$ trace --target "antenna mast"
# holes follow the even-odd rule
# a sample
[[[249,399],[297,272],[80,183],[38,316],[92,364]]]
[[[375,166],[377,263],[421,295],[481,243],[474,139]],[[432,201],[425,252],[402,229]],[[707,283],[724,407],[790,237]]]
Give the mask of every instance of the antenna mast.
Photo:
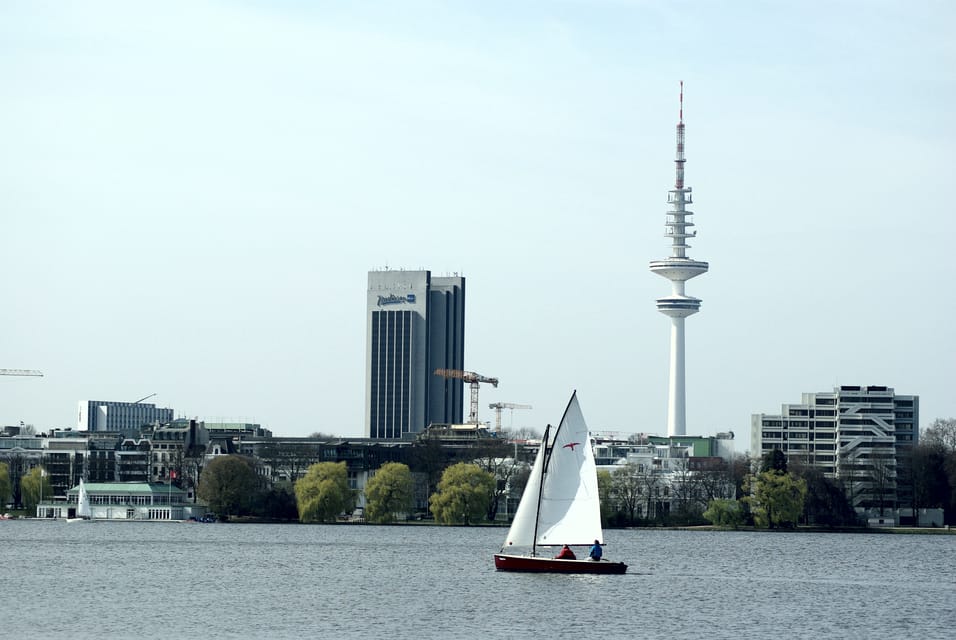
[[[679,112],[679,121],[677,125],[677,133],[676,156],[675,162],[676,166],[676,174],[675,189],[683,189],[684,185],[684,165],[685,161],[684,142],[685,133],[683,119],[683,83],[681,80],[680,85]]]

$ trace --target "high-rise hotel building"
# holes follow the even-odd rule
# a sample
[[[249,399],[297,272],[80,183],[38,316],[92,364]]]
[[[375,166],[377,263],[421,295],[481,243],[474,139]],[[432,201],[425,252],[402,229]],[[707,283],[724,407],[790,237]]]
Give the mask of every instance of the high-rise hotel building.
[[[432,277],[430,271],[385,270],[368,272],[365,434],[371,438],[400,438],[409,433],[419,432],[431,423],[461,423],[463,408],[463,381],[435,375],[435,369],[464,369],[464,345],[465,279],[461,277]]]
[[[781,450],[791,462],[798,460],[821,470],[826,476],[842,482],[854,507],[897,506],[891,503],[903,501],[896,482],[910,447],[918,442],[919,396],[896,395],[894,389],[883,386],[840,386],[831,392],[803,393],[801,404],[784,404],[780,415],[756,414],[752,416],[751,435],[751,451],[755,458],[775,449]]]

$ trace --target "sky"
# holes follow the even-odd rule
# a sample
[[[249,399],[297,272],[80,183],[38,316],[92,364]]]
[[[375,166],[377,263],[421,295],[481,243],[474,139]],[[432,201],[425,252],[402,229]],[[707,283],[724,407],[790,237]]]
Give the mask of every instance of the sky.
[[[666,434],[670,321],[654,307],[671,283],[649,271],[648,262],[671,255],[664,224],[673,182],[679,83],[683,80],[687,184],[693,188],[696,231],[689,256],[710,263],[710,272],[687,283],[687,294],[702,299],[701,311],[686,321],[687,433],[698,436],[733,430],[738,452],[749,449],[751,414],[780,412],[782,405],[839,385],[885,385],[920,398],[920,426],[956,415],[956,256],[956,222],[950,195],[956,147],[956,5],[946,1],[719,2],[658,0],[306,2],[300,0],[163,2],[6,0],[0,8],[0,368],[41,369],[43,378],[0,376],[0,424],[33,424],[38,431],[76,426],[78,400],[136,401],[142,399],[201,420],[258,422],[281,436],[363,435],[367,273],[379,269],[423,269],[466,277],[465,369],[501,380],[479,390],[480,419],[494,423],[494,401],[532,405],[502,414],[503,427],[540,429],[557,421],[574,389],[592,432]]]

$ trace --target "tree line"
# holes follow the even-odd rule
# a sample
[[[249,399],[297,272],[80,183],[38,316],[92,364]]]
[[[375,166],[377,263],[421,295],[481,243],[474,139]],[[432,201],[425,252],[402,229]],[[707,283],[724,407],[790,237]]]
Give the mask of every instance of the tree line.
[[[678,460],[666,484],[655,470],[631,463],[598,475],[604,526],[711,524],[728,527],[751,526],[771,528],[792,527],[801,524],[836,527],[860,524],[851,502],[853,487],[846,482],[825,476],[820,470],[775,450],[755,461],[744,455],[731,459]],[[309,465],[296,482],[276,482],[259,477],[253,459],[238,455],[217,456],[202,471],[197,493],[213,512],[223,517],[244,516],[307,522],[331,522],[354,509],[359,494],[349,487],[346,462],[320,462]],[[429,510],[438,523],[469,524],[496,520],[501,503],[509,496],[519,496],[527,479],[527,468],[505,459],[500,445],[486,449],[476,448],[472,461],[449,465],[439,446],[423,446],[415,467],[426,472]],[[900,462],[894,483],[906,500],[895,505],[914,509],[943,508],[946,524],[956,524],[956,419],[936,420]],[[404,519],[413,513],[415,484],[409,465],[389,461],[377,469],[365,486],[365,520],[385,524]],[[48,479],[37,466],[18,479],[19,497],[28,511],[53,491]],[[0,504],[7,504],[12,494],[10,468],[0,462]],[[867,482],[879,488],[878,465]]]
[[[314,523],[333,522],[354,510],[359,494],[349,486],[346,462],[321,462],[310,465],[304,475],[293,483],[278,484],[268,489],[258,488],[258,479],[253,461],[241,455],[220,456],[208,464],[200,479],[198,495],[209,507],[211,511],[224,518],[249,515]],[[476,524],[487,519],[495,494],[496,480],[494,475],[477,464],[460,462],[445,468],[434,492],[429,499],[429,508],[436,521],[446,524]],[[368,481],[365,488],[365,521],[384,524],[407,519],[414,509],[414,481],[409,465],[397,462],[389,462],[382,465]]]

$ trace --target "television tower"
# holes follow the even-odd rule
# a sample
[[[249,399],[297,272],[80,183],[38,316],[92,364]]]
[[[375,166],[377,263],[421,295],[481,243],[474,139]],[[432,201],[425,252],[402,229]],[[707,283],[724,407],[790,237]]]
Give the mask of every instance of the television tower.
[[[684,185],[684,163],[683,82],[681,82],[679,121],[677,125],[676,180],[674,188],[669,191],[668,202],[672,209],[667,214],[665,237],[671,238],[671,256],[665,259],[652,261],[649,266],[651,271],[671,281],[672,285],[671,295],[656,300],[658,311],[671,318],[670,370],[668,404],[668,436],[686,436],[685,377],[685,350],[684,319],[700,310],[701,299],[685,295],[684,284],[687,280],[707,272],[709,267],[707,262],[693,260],[687,256],[687,239],[695,237],[697,232],[689,229],[695,225],[688,219],[694,212],[686,210],[685,206],[692,203],[692,188]]]

